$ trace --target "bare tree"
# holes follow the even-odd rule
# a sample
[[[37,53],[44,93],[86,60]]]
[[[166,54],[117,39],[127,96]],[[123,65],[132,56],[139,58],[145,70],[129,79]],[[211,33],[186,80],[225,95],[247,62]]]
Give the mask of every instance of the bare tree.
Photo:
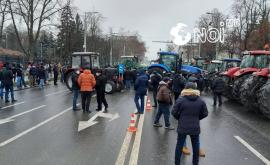
[[[7,0],[0,0],[0,42],[2,41],[3,35],[4,23],[5,23],[8,11],[8,5]]]
[[[17,37],[21,48],[24,53],[29,57],[32,61],[36,53],[35,46],[39,37],[41,29],[48,24],[45,22],[49,22],[54,14],[55,14],[62,9],[59,4],[59,0],[7,0],[10,12],[11,17],[15,31]],[[22,28],[20,27],[25,27],[27,31],[28,41],[28,45],[27,47],[23,46],[21,37],[19,33],[18,28]]]

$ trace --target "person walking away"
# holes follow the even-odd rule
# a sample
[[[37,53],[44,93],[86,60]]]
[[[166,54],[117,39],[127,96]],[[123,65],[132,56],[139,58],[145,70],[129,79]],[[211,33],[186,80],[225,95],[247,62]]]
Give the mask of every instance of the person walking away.
[[[76,71],[72,73],[72,78],[71,76],[72,84],[73,100],[73,111],[77,111],[80,110],[77,106],[77,101],[79,93],[80,88],[78,82],[78,78],[80,74],[80,71],[77,69]]]
[[[46,79],[46,75],[45,70],[43,65],[41,65],[38,71],[37,78],[38,76],[39,82],[39,88],[42,89],[44,88],[45,83]]]
[[[175,76],[173,78],[172,85],[172,89],[174,93],[174,97],[175,101],[177,100],[180,94],[185,87],[185,80],[183,76],[179,74],[175,74]]]
[[[58,73],[58,67],[56,63],[53,68],[54,80],[54,85],[57,85],[58,75],[59,71]]]
[[[96,81],[94,76],[89,69],[85,69],[83,73],[81,73],[78,79],[78,83],[80,87],[81,95],[81,99],[83,112],[86,112],[91,113],[91,111],[89,109],[91,98],[92,93],[95,85],[96,85]]]
[[[157,112],[153,126],[156,127],[162,127],[162,126],[159,122],[160,118],[162,115],[163,113],[164,117],[165,125],[165,129],[172,130],[174,130],[174,127],[172,127],[169,120],[170,116],[170,108],[172,104],[172,93],[168,85],[170,81],[171,81],[169,77],[165,77],[159,84],[157,96],[158,108],[158,112]]]
[[[148,85],[148,76],[146,75],[144,70],[140,70],[142,71],[139,71],[139,75],[135,81],[134,90],[135,88],[135,94],[134,101],[136,105],[137,111],[135,114],[143,114],[144,112],[144,99],[146,98],[144,98],[147,93]],[[140,99],[140,104],[139,102]]]
[[[10,101],[15,102],[16,100],[14,98],[13,80],[13,74],[11,70],[9,69],[9,65],[7,62],[5,66],[3,69],[2,75],[3,81],[4,82],[2,82],[5,89],[5,102],[8,103],[9,101],[8,99],[9,93],[10,91],[11,97],[12,100]]]
[[[108,111],[108,104],[105,97],[105,87],[107,80],[107,78],[103,75],[102,70],[98,70],[96,74],[96,85],[95,87],[97,96],[96,97],[98,106],[96,110],[98,111],[102,110],[102,104],[104,104],[105,108],[104,113],[107,113]]]
[[[127,71],[126,69],[125,76],[125,83],[126,89],[130,90],[131,86],[132,76],[132,72],[128,69]]]
[[[30,87],[34,87],[35,86],[36,78],[36,72],[37,74],[36,70],[37,71],[35,66],[32,64],[30,70],[29,69],[30,81]]]
[[[204,85],[204,80],[201,74],[197,74],[197,76],[196,76],[198,80],[197,81],[197,87],[201,94],[202,94],[205,84]]]
[[[14,83],[16,83],[16,75],[17,71],[16,64],[14,63],[9,65],[12,65],[10,66],[13,76]]]
[[[188,134],[191,138],[192,145],[193,151],[193,165],[198,165],[199,161],[199,144],[200,124],[200,120],[208,116],[208,112],[206,104],[199,96],[199,92],[198,90],[194,90],[197,86],[193,83],[187,83],[186,85],[186,89],[181,92],[183,96],[178,99],[173,107],[172,114],[177,121],[178,119],[178,126],[177,131],[178,135],[176,147],[175,152],[175,165],[180,165],[180,162],[182,153],[182,149],[184,145],[186,138]]]
[[[3,69],[3,65],[1,63],[0,68],[0,96],[2,100],[3,98],[3,82],[2,84],[3,80],[3,74],[2,73]]]
[[[16,71],[16,85],[18,89],[22,89],[22,76],[23,72],[21,67],[20,64],[17,64]]]
[[[214,97],[213,98],[213,106],[216,106],[217,102],[217,98],[218,98],[219,106],[222,106],[222,94],[225,87],[225,83],[221,76],[218,73],[217,75],[216,73],[215,78],[212,84],[212,89]]]
[[[150,84],[152,85],[152,89],[153,95],[154,105],[151,107],[157,107],[157,101],[156,96],[157,98],[157,92],[159,84],[162,79],[162,77],[157,71],[153,71],[153,72],[150,76]]]

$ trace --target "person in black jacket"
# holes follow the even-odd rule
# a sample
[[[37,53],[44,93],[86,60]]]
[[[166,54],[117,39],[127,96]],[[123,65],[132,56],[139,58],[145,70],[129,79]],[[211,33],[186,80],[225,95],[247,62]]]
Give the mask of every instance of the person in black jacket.
[[[59,72],[57,64],[55,64],[53,68],[54,80],[54,85],[57,85],[58,76]]]
[[[157,98],[157,93],[159,84],[162,79],[162,77],[157,71],[153,71],[153,72],[150,76],[150,82],[153,88],[153,95],[154,105],[151,107],[157,107],[157,101],[156,96]]]
[[[80,87],[78,83],[78,78],[80,74],[80,72],[81,71],[77,70],[76,71],[72,73],[72,78],[71,76],[72,84],[73,100],[73,111],[77,111],[80,110],[77,106],[77,101],[80,89]]]
[[[43,65],[42,64],[38,70],[37,76],[39,80],[39,88],[42,89],[43,89],[44,85],[45,85],[46,75],[45,70]]]
[[[214,101],[213,106],[216,106],[217,100],[218,97],[219,105],[220,106],[222,106],[222,92],[223,92],[225,87],[225,83],[223,79],[222,79],[220,75],[217,74],[215,77],[215,78],[212,84],[212,88],[211,86],[214,95],[213,100]]]
[[[125,71],[124,78],[125,76],[125,85],[126,89],[130,90],[131,86],[131,82],[133,78],[132,76],[132,72],[128,69]]]
[[[9,94],[10,91],[11,94],[12,103],[13,102],[17,101],[14,98],[13,80],[13,74],[11,70],[9,69],[9,65],[10,64],[6,63],[4,69],[3,67],[2,76],[2,83],[5,89],[5,102],[7,103],[9,102],[8,98]]]
[[[107,113],[108,111],[108,104],[105,97],[105,86],[107,81],[106,77],[102,74],[102,70],[98,70],[96,73],[96,87],[95,85],[96,93],[97,96],[96,97],[98,106],[96,110],[99,111],[102,109],[102,103],[104,104],[105,108],[104,113]]]
[[[173,78],[172,85],[172,89],[174,93],[175,102],[177,100],[181,92],[185,87],[185,81],[186,81],[184,77],[183,76],[179,74],[175,74]]]
[[[198,165],[199,159],[199,148],[200,148],[199,144],[200,124],[200,120],[208,116],[208,112],[206,104],[203,100],[199,97],[200,93],[196,88],[195,84],[190,82],[186,84],[186,88],[181,93],[182,97],[178,98],[178,99],[175,104],[172,111],[172,114],[177,121],[178,119],[178,130],[177,128],[178,135],[176,147],[175,152],[175,165],[180,165],[180,161],[182,153],[183,152],[181,152],[185,142],[186,137],[188,134],[191,138],[193,150],[193,165]]]

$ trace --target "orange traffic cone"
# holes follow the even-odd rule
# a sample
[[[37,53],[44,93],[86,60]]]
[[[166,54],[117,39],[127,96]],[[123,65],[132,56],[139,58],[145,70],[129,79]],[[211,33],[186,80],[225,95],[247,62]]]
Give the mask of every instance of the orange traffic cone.
[[[136,132],[137,130],[136,126],[135,125],[135,121],[136,123],[135,119],[135,115],[133,112],[131,115],[130,125],[128,129],[128,132]]]
[[[148,112],[152,110],[151,101],[149,97],[150,96],[147,96],[146,109]]]

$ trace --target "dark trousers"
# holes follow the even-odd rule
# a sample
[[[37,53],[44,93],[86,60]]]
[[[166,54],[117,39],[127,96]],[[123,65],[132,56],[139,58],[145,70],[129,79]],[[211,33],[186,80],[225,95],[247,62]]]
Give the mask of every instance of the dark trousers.
[[[77,105],[77,101],[79,93],[79,90],[73,89],[73,110],[76,110]]]
[[[82,91],[81,93],[81,97],[82,107],[83,111],[91,111],[89,109],[90,105],[91,97],[92,92],[88,91]]]
[[[214,92],[214,105],[216,105],[217,101],[218,98],[219,105],[222,105],[222,93],[220,92]]]
[[[12,101],[15,100],[14,97],[14,92],[13,85],[6,85],[5,88],[5,101],[8,101],[9,91],[11,93],[11,97]]]
[[[136,105],[137,109],[139,113],[144,113],[144,100],[145,94],[141,94],[137,93],[135,95],[134,101]],[[139,99],[141,102],[142,103],[139,103]]]
[[[175,152],[175,165],[180,165],[180,162],[182,153],[182,149],[184,145],[186,138],[187,135],[182,134],[178,134],[177,142]],[[190,135],[192,144],[193,154],[193,165],[198,165],[199,161],[199,135]]]
[[[54,74],[54,85],[57,85],[58,74]]]
[[[177,100],[180,94],[179,92],[174,92],[175,102]]]
[[[108,106],[105,96],[105,92],[99,91],[98,90],[96,94],[98,95],[96,96],[97,98],[98,109],[101,110],[102,108],[102,102],[104,104],[105,108],[108,108]]]
[[[156,115],[155,122],[153,123],[158,124],[160,119],[163,113],[165,124],[165,126],[168,127],[170,126],[170,120],[169,122],[170,114],[170,104],[166,104],[160,103],[158,105],[158,111]]]
[[[153,95],[154,105],[157,106],[157,98],[156,100],[157,94],[157,89],[153,89]]]

